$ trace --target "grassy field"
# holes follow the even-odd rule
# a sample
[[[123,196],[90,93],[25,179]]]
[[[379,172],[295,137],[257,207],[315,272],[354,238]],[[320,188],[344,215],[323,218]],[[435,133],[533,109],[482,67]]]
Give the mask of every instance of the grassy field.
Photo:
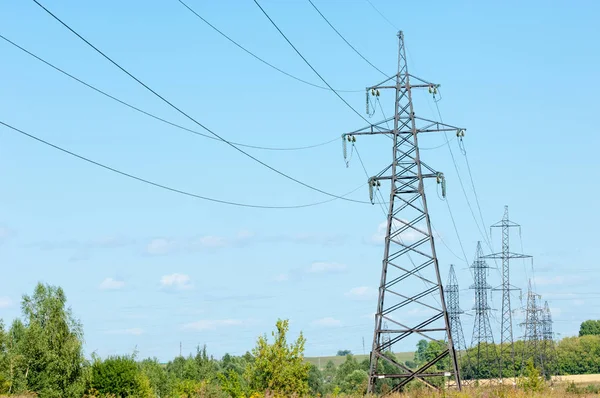
[[[557,376],[553,377],[553,380],[559,383],[568,383],[573,382],[577,384],[600,384],[600,374],[584,374],[582,375],[571,375]]]
[[[324,369],[328,361],[331,360],[337,366],[344,362],[345,357],[341,356],[324,356],[322,357],[306,357],[305,359],[309,362],[320,367],[320,369]],[[395,353],[396,357],[400,362],[404,362],[408,360],[413,360],[414,354],[413,352],[398,352],[400,353]],[[368,355],[354,355],[358,362],[368,359]]]

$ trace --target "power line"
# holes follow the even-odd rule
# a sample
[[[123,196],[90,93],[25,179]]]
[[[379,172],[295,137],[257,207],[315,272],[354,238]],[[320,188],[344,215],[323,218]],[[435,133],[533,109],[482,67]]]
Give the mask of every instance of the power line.
[[[273,20],[264,9],[260,5],[257,0],[254,0],[254,2],[271,23],[277,30],[281,35],[302,59],[313,71],[331,90],[340,100],[346,104],[351,110],[368,124],[373,125],[355,109],[335,90],[331,86],[319,73],[308,61],[302,54],[293,44],[287,37]]]
[[[106,59],[122,71],[157,97],[184,116],[217,138],[230,146],[239,152],[265,167],[278,174],[307,188],[331,197],[348,201],[359,203],[370,203],[365,201],[361,201],[345,198],[341,196],[333,194],[312,186],[286,174],[260,160],[236,146],[213,131],[179,108],[147,85],[87,40],[45,7],[37,0],[33,0],[36,4],[56,20]],[[337,92],[333,91],[338,95]]]
[[[394,28],[397,30],[399,30],[399,28],[393,23],[381,12],[378,9],[370,0],[366,0],[376,12]]]
[[[459,185],[460,185],[468,205],[470,211],[477,228],[480,234],[483,238],[488,247],[493,251],[491,243],[488,235],[483,233],[479,225],[479,223],[475,215],[470,202],[463,183],[452,149],[449,143],[446,132],[444,132],[444,136],[446,140],[446,145],[448,146],[453,164],[459,180]],[[440,121],[440,122],[444,123],[439,108],[438,102],[434,101]],[[483,227],[484,231],[487,231],[484,223]]]
[[[331,90],[331,88],[312,83],[297,77],[281,69],[266,61],[247,49],[217,28],[203,17],[199,14],[187,4],[181,0],[176,0],[181,4],[198,18],[226,39],[239,48],[248,54],[264,64],[277,71],[291,78],[308,85],[318,88],[327,90]],[[364,90],[336,90],[342,92],[361,92]]]
[[[376,70],[380,73],[386,77],[388,77],[387,74],[382,71],[373,64],[355,48],[352,44],[348,42],[342,34],[336,29],[314,4],[312,0],[308,0],[312,6],[325,21],[335,32],[349,47],[367,63]]]
[[[327,203],[336,200],[337,198],[328,199],[324,201],[299,205],[281,206],[257,205],[228,201],[204,196],[178,189],[148,180],[106,165],[51,143],[32,134],[26,132],[0,120],[0,124],[22,135],[41,143],[86,162],[110,171],[137,181],[159,188],[179,194],[216,203],[231,205],[241,207],[257,208],[264,209],[289,209],[309,207]],[[366,184],[363,184],[345,195],[349,195],[361,188]]]
[[[469,264],[465,250],[460,237],[453,213],[449,204],[448,198],[447,197],[445,201],[451,218],[451,219],[454,229],[458,239],[461,250],[463,254],[464,258],[466,264]]]
[[[90,84],[58,67],[26,49],[11,40],[0,34],[0,38],[29,55],[66,76],[95,91],[109,98],[138,112],[169,125],[180,129],[212,140],[221,141],[216,137],[193,130],[165,119],[158,116],[152,113],[139,108],[104,91]],[[339,140],[339,136],[328,141],[317,144],[299,147],[268,147],[245,144],[231,141],[234,145],[253,149],[275,151],[289,151],[310,149],[326,145]]]
[[[462,142],[462,152],[465,158],[466,163],[470,180],[473,191],[478,209],[481,221],[484,226],[484,230],[485,228],[485,222],[483,217],[481,208],[474,182],[468,158],[467,153],[464,142]],[[487,235],[487,230],[485,230],[486,232],[486,237]]]

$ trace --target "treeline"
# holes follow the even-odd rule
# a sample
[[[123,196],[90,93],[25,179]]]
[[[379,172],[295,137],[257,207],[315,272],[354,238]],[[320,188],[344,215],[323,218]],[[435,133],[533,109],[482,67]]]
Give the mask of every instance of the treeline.
[[[303,356],[305,340],[302,334],[293,342],[287,342],[288,322],[280,319],[268,340],[266,336],[259,337],[254,348],[242,356],[225,355],[219,360],[209,355],[205,347],[198,347],[195,354],[187,357],[178,357],[163,365],[154,358],[140,360],[135,354],[102,358],[93,355],[91,359],[84,358],[82,346],[83,339],[82,326],[73,316],[66,304],[66,297],[61,288],[39,284],[32,295],[22,297],[22,319],[16,319],[7,330],[0,323],[0,394],[21,394],[34,393],[41,398],[119,397],[160,398],[166,397],[255,398],[269,394],[273,396],[316,396],[365,393],[368,381],[369,359],[359,360],[348,352],[343,362],[338,367],[330,360],[322,370],[307,362]],[[522,366],[529,361],[525,374],[532,374],[532,368],[551,369],[552,374],[573,374],[600,373],[600,335],[583,335],[579,337],[566,338],[548,348],[541,357],[537,351],[532,360],[518,354],[525,348],[520,341],[515,344],[515,366],[505,371],[504,377],[523,375]],[[498,377],[498,346],[484,345],[459,354],[463,378],[481,378]],[[414,358],[403,363],[409,368],[416,369],[438,355],[444,348],[444,342],[428,342],[423,340],[418,343]],[[384,379],[377,383],[377,393],[385,393],[394,387],[394,380]],[[399,370],[387,361],[380,359],[378,373],[395,373]],[[448,357],[427,371],[433,372],[449,368]],[[441,386],[445,380],[428,380]],[[386,353],[394,362],[399,360],[391,353]],[[504,363],[512,363],[512,357],[504,357]],[[588,330],[596,330],[588,324]]]
[[[541,375],[548,379],[552,376],[561,375],[594,374],[600,374],[600,328],[597,334],[590,334],[580,333],[581,337],[567,337],[557,342],[551,341],[540,341],[536,343],[520,341],[514,342],[512,351],[505,346],[501,353],[500,344],[492,344],[484,343],[457,354],[463,379],[487,379],[500,377],[500,366],[502,357],[502,378],[509,378],[523,376],[527,371],[527,365],[530,361]],[[419,342],[416,357],[425,355],[427,359],[433,358],[442,351],[443,345],[437,342],[428,342],[423,340]],[[412,361],[406,361],[406,365],[414,369],[416,364]]]

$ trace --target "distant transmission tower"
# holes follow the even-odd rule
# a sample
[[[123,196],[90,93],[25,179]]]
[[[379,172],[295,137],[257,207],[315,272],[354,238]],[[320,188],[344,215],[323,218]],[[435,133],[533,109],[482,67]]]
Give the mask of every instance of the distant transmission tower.
[[[485,258],[502,260],[502,283],[500,287],[492,289],[495,291],[502,291],[502,308],[501,331],[501,337],[499,357],[500,377],[502,379],[505,367],[504,360],[504,353],[508,351],[512,362],[512,369],[515,369],[515,354],[513,342],[513,336],[512,315],[510,295],[512,290],[521,290],[510,284],[510,259],[528,258],[532,256],[510,252],[509,243],[509,232],[510,228],[520,228],[520,225],[509,220],[508,211],[508,206],[505,206],[504,216],[501,221],[491,226],[493,228],[502,228],[502,252],[488,255]]]
[[[439,86],[408,74],[403,31],[399,33],[398,73],[373,87],[367,87],[367,95],[379,95],[379,90],[390,89],[395,90],[395,111],[393,117],[343,136],[343,140],[353,142],[361,135],[386,135],[393,142],[391,164],[378,174],[369,179],[370,195],[379,194],[380,183],[388,181],[391,185],[382,270],[377,306],[369,376],[368,393],[375,392],[376,382],[383,378],[396,379],[391,392],[399,391],[412,380],[417,379],[431,387],[436,387],[426,379],[433,376],[454,376],[457,388],[461,388],[459,372],[442,285],[424,188],[424,179],[435,178],[445,194],[445,177],[421,161],[418,140],[420,133],[447,131],[464,134],[462,129],[415,116],[412,99],[412,90],[416,88],[428,89],[433,95]],[[385,351],[397,344],[414,345],[421,337],[433,341],[443,341],[447,338],[446,348],[436,357],[414,370],[384,355]],[[392,372],[378,373],[378,360],[385,360],[398,370]],[[450,357],[449,369],[440,369],[443,358]],[[382,329],[385,320],[391,325],[390,329]],[[393,130],[385,126],[393,120]],[[383,340],[388,333],[391,339]]]
[[[551,312],[547,301],[546,300],[542,314],[542,343],[543,361],[547,375],[551,375],[555,374],[555,361],[556,357],[554,347],[555,349],[553,338],[553,324]]]
[[[467,349],[460,317],[465,312],[460,308],[459,299],[459,285],[455,274],[454,265],[451,265],[447,284],[445,289],[447,309],[450,323],[450,327],[455,349],[459,352]]]
[[[531,281],[529,281],[527,297],[527,303],[525,321],[520,326],[525,326],[524,345],[522,363],[522,371],[524,368],[525,362],[532,358],[535,366],[544,372],[544,355],[542,343],[544,328],[544,317],[543,310],[540,305],[541,296],[533,291],[531,285]]]
[[[542,322],[543,326],[542,337],[544,341],[553,341],[553,324],[551,312],[547,300],[545,302],[543,313]]]
[[[382,339],[383,345],[387,347],[385,351],[391,352],[391,343],[390,345],[391,338],[390,334],[386,332],[386,333],[383,334]],[[387,322],[384,322],[383,325],[383,329],[385,330],[389,330]]]
[[[485,368],[489,370],[489,362],[495,357],[489,353],[490,344],[493,344],[493,336],[489,318],[489,313],[491,309],[488,303],[488,295],[491,287],[487,282],[487,275],[490,268],[485,261],[481,246],[481,242],[478,242],[474,261],[472,265],[474,282],[469,288],[475,290],[475,303],[473,309],[475,312],[475,319],[471,343],[472,347],[477,348],[475,361],[476,371],[476,378],[492,376],[488,374],[483,375],[482,369]]]

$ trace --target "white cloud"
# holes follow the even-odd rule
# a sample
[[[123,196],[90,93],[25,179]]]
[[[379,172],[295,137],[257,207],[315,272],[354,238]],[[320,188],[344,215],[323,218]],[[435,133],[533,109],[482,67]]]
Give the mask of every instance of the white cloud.
[[[284,282],[289,280],[289,275],[287,274],[282,274],[284,273],[277,275],[274,277],[274,281],[279,282]]]
[[[550,312],[552,316],[552,317],[557,318],[562,314],[562,312],[561,308],[557,307],[550,307]]]
[[[199,238],[195,241],[193,245],[197,245],[201,247],[208,248],[214,248],[223,247],[227,245],[227,241],[225,238],[217,236],[212,236],[208,235],[210,236],[204,236]]]
[[[350,289],[347,293],[346,291],[345,296],[356,299],[370,299],[376,296],[377,294],[376,290],[369,287],[363,286],[359,287],[357,287]]]
[[[168,254],[176,249],[177,245],[175,241],[164,238],[155,238],[150,241],[146,246],[145,251],[147,254],[156,255]]]
[[[125,282],[120,280],[116,280],[112,278],[106,278],[105,280],[100,283],[99,288],[102,290],[117,290],[121,289],[125,286]]]
[[[247,230],[240,230],[237,235],[237,238],[240,240],[244,240],[249,239],[255,236],[256,235],[252,232]]]
[[[341,271],[346,269],[346,265],[337,263],[323,262],[314,262],[309,268],[306,272],[313,273],[319,273],[332,272]]]
[[[329,327],[339,326],[341,325],[341,321],[333,318],[331,317],[327,317],[313,321],[313,324],[318,326]]]
[[[15,236],[15,231],[6,227],[0,227],[0,242],[3,242]]]
[[[387,220],[378,225],[377,232],[371,236],[369,242],[373,244],[382,244],[384,243],[387,230]],[[404,243],[413,243],[420,239],[424,237],[424,235],[410,227],[403,232],[399,236]],[[392,233],[397,230],[405,226],[406,225],[396,220],[394,220],[392,224]],[[415,226],[420,229],[424,229],[420,226]]]
[[[191,279],[188,275],[176,273],[168,275],[162,276],[160,282],[161,286],[168,288],[172,288],[178,290],[184,290],[192,288]]]
[[[12,307],[13,303],[13,301],[8,297],[0,297],[0,308],[7,308]]]
[[[535,285],[539,286],[554,285],[560,285],[580,282],[585,279],[581,276],[571,275],[558,275],[553,277],[536,276],[534,279]]]
[[[143,329],[139,328],[128,328],[130,329],[125,329],[113,330],[107,331],[106,334],[129,335],[131,335],[138,336],[144,333]]]
[[[200,331],[207,330],[216,330],[217,328],[237,326],[242,325],[243,322],[241,320],[233,319],[224,319],[222,320],[201,320],[183,325],[183,329]]]

